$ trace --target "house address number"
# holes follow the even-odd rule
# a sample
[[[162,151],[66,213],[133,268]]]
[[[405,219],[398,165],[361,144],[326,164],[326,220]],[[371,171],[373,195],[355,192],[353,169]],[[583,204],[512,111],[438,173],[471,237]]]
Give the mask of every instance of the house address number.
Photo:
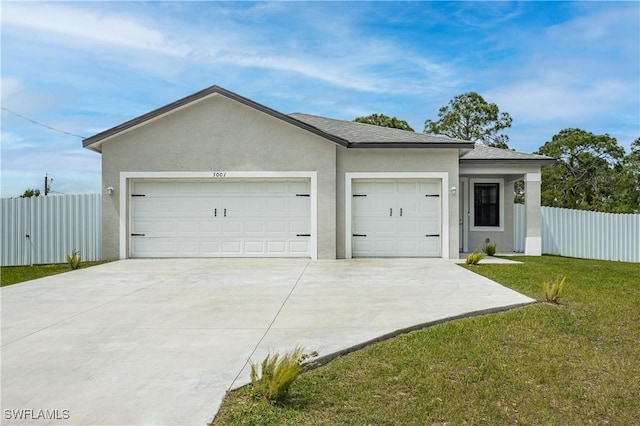
[[[213,172],[213,176],[211,177],[218,178],[222,178],[226,177],[227,172],[223,172],[215,171],[217,172]]]

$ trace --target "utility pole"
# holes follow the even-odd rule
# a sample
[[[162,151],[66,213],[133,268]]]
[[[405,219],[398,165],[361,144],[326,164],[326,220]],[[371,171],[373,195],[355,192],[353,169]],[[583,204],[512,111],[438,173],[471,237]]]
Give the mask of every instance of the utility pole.
[[[48,176],[48,174],[45,174],[44,189],[44,195],[47,196],[50,191],[50,184]],[[51,181],[53,180],[52,178]]]

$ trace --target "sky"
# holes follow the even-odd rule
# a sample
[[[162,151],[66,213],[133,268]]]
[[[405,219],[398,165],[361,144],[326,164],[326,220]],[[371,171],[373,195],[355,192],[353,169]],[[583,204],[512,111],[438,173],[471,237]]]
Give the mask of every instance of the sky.
[[[82,148],[82,139],[215,84],[286,114],[300,112],[347,120],[377,112],[405,120],[418,132],[423,132],[425,119],[437,119],[438,109],[460,94],[475,91],[513,117],[512,127],[506,130],[512,149],[532,153],[565,127],[614,136],[626,150],[640,134],[640,2],[180,2],[0,2],[1,48],[1,197],[18,197],[28,188],[44,189],[44,175],[52,177],[51,194],[101,192],[101,154]],[[17,115],[71,134],[61,133]]]

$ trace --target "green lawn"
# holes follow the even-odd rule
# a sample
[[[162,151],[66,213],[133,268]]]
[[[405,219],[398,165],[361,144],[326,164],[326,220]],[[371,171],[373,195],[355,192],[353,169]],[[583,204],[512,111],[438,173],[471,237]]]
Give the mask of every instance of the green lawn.
[[[56,264],[25,266],[20,266],[0,267],[0,285],[2,287],[14,284],[39,278],[71,271],[70,266],[66,263],[62,264]],[[82,262],[79,268],[84,268],[104,263],[104,261],[100,261],[96,262]]]
[[[538,424],[561,425],[611,424],[623,425],[640,424],[640,264],[586,260],[546,256],[541,258],[517,258],[523,265],[483,265],[471,269],[539,300],[543,299],[541,281],[567,276],[567,284],[561,306],[539,303],[506,312],[454,321],[397,337],[339,358],[320,368],[303,374],[294,384],[290,398],[281,405],[274,406],[252,400],[247,386],[226,396],[214,425],[457,425]]]

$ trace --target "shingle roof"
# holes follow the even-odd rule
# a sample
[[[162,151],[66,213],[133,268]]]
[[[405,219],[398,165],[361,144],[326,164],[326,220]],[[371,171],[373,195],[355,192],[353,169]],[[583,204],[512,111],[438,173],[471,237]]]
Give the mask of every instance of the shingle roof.
[[[354,122],[298,113],[286,115],[221,87],[214,85],[147,113],[83,140],[84,147],[101,152],[101,145],[105,140],[151,121],[204,98],[215,95],[221,95],[241,103],[293,125],[349,148],[460,148],[470,150],[460,156],[461,162],[482,162],[488,160],[515,161],[524,161],[553,162],[552,158],[538,155],[522,153],[478,145],[474,146],[473,142],[439,136],[430,135]]]
[[[83,140],[84,147],[100,152],[102,143],[107,139],[145,124],[164,115],[207,97],[214,95],[221,95],[244,104],[293,125],[325,138],[345,147],[357,147],[361,148],[372,147],[411,147],[472,148],[471,142],[423,134],[371,125],[304,114],[296,114],[286,115],[221,87],[214,85],[111,128]]]
[[[424,134],[408,131],[349,121],[328,118],[307,114],[295,113],[288,116],[314,127],[326,133],[336,136],[349,142],[349,147],[369,148],[374,147],[434,147],[473,148],[473,143],[468,141]]]
[[[512,161],[516,162],[525,161],[533,161],[545,163],[550,163],[555,162],[555,159],[542,155],[525,153],[481,145],[477,144],[475,148],[461,155],[460,160],[463,163],[501,160],[499,161]]]

